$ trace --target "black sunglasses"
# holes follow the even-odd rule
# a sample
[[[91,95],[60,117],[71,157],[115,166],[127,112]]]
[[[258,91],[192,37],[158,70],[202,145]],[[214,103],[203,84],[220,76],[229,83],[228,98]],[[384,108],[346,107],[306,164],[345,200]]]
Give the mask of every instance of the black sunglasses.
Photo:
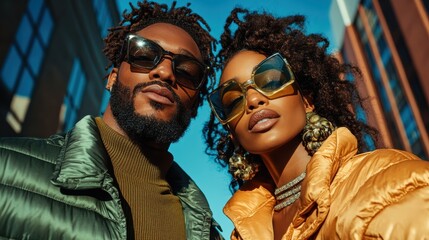
[[[244,112],[246,104],[246,93],[248,88],[251,87],[268,98],[271,99],[295,93],[296,88],[287,88],[295,82],[295,77],[290,67],[285,58],[278,53],[275,53],[264,60],[255,66],[250,79],[243,83],[239,83],[234,79],[224,83],[210,93],[208,98],[210,106],[216,117],[217,117],[221,124],[225,124],[239,116]]]
[[[172,67],[177,83],[182,86],[190,89],[197,90],[202,86],[205,81],[208,72],[210,68],[193,57],[181,54],[177,54],[164,50],[160,45],[153,41],[134,34],[129,34],[126,39],[122,48],[123,60],[131,65],[131,71],[144,73],[148,73],[158,65],[164,57],[166,55],[170,56],[172,61]]]

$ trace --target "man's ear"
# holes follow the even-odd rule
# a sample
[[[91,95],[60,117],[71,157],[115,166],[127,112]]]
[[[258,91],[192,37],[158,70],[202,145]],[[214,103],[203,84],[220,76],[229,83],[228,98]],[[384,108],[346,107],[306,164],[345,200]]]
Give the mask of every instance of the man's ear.
[[[111,91],[112,87],[116,81],[117,80],[118,72],[118,68],[113,68],[109,74],[107,83],[106,88],[109,92]]]

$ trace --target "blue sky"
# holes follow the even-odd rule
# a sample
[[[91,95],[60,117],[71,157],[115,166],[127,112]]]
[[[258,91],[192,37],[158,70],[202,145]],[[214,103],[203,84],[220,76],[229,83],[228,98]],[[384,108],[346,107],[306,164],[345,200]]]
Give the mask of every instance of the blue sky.
[[[223,230],[223,235],[227,240],[233,228],[233,226],[229,219],[223,214],[222,209],[224,205],[231,196],[228,186],[229,186],[230,178],[226,170],[222,168],[218,165],[204,153],[205,145],[203,141],[202,130],[204,122],[209,118],[210,110],[206,103],[199,110],[198,117],[192,121],[190,127],[183,138],[177,143],[171,145],[170,150],[175,157],[175,159],[196,182],[205,194],[212,210],[215,218],[220,224]],[[329,19],[329,11],[331,0],[221,0],[177,0],[177,6],[184,6],[189,2],[193,11],[199,14],[205,19],[212,29],[211,34],[218,39],[222,32],[225,19],[233,8],[237,6],[259,11],[264,10],[271,13],[276,16],[284,16],[294,14],[301,14],[307,17],[306,29],[308,33],[320,33],[332,41],[332,36]],[[118,6],[121,13],[125,9],[129,9],[128,0],[117,0]],[[165,3],[171,6],[172,0],[158,0],[159,3]],[[331,50],[335,48],[331,41]]]

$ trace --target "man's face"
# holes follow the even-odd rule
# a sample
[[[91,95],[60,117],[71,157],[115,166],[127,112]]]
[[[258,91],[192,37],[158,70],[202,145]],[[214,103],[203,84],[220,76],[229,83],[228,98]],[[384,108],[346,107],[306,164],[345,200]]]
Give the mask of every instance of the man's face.
[[[176,78],[172,66],[172,60],[170,56],[165,55],[159,64],[144,73],[140,71],[136,71],[126,61],[122,62],[118,69],[114,69],[109,77],[109,83],[112,87],[110,104],[113,115],[119,125],[131,139],[138,141],[151,141],[157,143],[170,143],[178,140],[183,134],[189,125],[198,96],[197,90],[193,90],[183,87],[176,82]],[[135,33],[135,34],[155,42],[165,50],[177,54],[182,54],[195,58],[202,62],[202,58],[197,45],[190,35],[182,29],[176,26],[165,23],[156,23],[145,28]]]

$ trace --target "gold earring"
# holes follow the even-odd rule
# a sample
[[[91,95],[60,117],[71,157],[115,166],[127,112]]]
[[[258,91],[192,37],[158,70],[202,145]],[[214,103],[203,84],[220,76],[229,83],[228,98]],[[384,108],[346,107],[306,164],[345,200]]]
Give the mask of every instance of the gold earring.
[[[304,128],[302,138],[304,146],[310,156],[313,156],[314,154],[319,148],[322,144],[332,133],[336,128],[330,121],[323,117],[313,112],[307,112],[306,115],[306,120],[307,122]]]
[[[259,164],[252,162],[250,162],[248,158],[250,154],[246,153],[242,153],[244,152],[239,148],[241,147],[236,147],[233,154],[229,159],[229,171],[233,176],[236,179],[240,179],[244,181],[251,180],[256,174],[259,170]]]

